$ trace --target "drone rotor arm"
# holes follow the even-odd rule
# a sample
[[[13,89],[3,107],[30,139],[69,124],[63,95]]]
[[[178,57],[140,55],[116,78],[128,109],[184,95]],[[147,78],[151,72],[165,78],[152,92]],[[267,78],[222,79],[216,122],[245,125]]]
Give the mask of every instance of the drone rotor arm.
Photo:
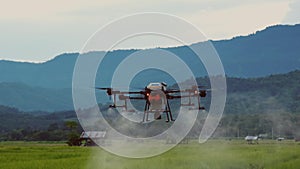
[[[185,91],[179,90],[175,90],[177,89],[173,90],[166,90],[165,92],[166,94],[173,93],[180,93]]]
[[[129,97],[129,99],[136,100],[145,100],[147,98],[141,97]]]
[[[121,91],[120,94],[130,94],[128,95],[133,94],[143,94],[146,92],[144,91],[131,91],[125,92]]]

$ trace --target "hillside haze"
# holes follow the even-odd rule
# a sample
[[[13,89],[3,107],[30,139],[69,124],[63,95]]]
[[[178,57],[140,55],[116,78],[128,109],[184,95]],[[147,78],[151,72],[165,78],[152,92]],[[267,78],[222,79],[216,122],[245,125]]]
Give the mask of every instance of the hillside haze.
[[[49,61],[42,63],[31,63],[17,62],[0,60],[0,105],[15,107],[25,111],[40,110],[55,111],[73,109],[71,91],[73,70],[79,53],[72,53],[70,54],[62,54]],[[300,50],[299,46],[300,34],[300,24],[291,26],[283,25],[269,27],[248,36],[236,37],[229,40],[211,41],[218,53],[222,62],[227,76],[232,77],[254,78],[268,76],[274,74],[286,73],[292,71],[300,69]],[[98,74],[101,74],[102,78],[96,80],[96,86],[102,86],[109,85],[109,81],[119,63],[125,58],[138,50],[117,50],[108,53],[104,61]],[[198,77],[202,77],[207,75],[205,70],[200,62],[195,60],[196,57],[186,45],[181,47],[167,48],[164,49],[175,54],[185,61],[192,70],[201,70],[193,73]],[[144,74],[135,85],[142,87],[149,82],[149,77],[153,76],[150,72]],[[173,84],[174,80],[160,73],[156,78],[164,81],[169,84]],[[202,48],[206,42],[194,43],[192,47]],[[92,52],[85,54],[87,57],[96,55],[102,52]],[[98,97],[105,98],[105,93],[100,93]]]

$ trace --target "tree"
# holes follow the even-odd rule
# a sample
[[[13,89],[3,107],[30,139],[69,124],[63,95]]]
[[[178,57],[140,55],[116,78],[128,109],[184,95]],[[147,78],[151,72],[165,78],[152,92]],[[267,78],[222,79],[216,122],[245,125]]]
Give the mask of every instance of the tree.
[[[66,128],[67,126],[68,132],[68,139],[67,144],[70,146],[77,146],[81,145],[81,142],[79,136],[80,138],[80,135],[77,130],[78,124],[77,122],[73,121],[66,121],[65,124]]]

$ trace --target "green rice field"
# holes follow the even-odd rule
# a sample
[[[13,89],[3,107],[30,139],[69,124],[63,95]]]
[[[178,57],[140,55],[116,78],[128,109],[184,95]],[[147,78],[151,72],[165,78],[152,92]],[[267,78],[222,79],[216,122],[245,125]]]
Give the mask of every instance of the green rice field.
[[[199,144],[196,140],[188,142],[190,144],[180,144],[171,150],[165,153],[155,157],[142,159],[132,159],[120,157],[107,152],[98,147],[70,147],[63,143],[47,142],[0,142],[0,169],[81,169],[88,168],[103,169],[296,169],[300,168],[300,143],[292,140],[285,140],[281,142],[270,140],[262,140],[257,144],[248,144],[243,140],[211,140],[203,144]]]

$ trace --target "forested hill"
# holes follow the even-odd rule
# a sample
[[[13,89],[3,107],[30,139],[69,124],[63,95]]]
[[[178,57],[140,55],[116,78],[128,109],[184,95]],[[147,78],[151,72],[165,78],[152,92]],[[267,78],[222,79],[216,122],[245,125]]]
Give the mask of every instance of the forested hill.
[[[69,111],[50,113],[41,111],[37,112],[23,112],[15,108],[4,106],[0,106],[0,121],[1,119],[0,128],[1,128],[0,133],[0,141],[7,140],[46,140],[51,141],[58,140],[56,141],[63,140],[67,140],[69,130],[65,123],[72,121],[72,122],[77,121],[76,115],[74,111]],[[80,131],[81,131],[80,126],[78,126]]]
[[[298,70],[285,74],[271,75],[266,77],[256,78],[237,78],[227,77],[227,100],[225,109],[225,113],[235,114],[252,113],[259,113],[282,112],[300,113],[300,71]],[[198,78],[197,80],[199,84],[209,86],[207,78]]]
[[[286,73],[300,68],[300,59],[299,55],[300,51],[299,45],[300,37],[300,24],[296,25],[280,25],[272,26],[247,36],[233,38],[229,40],[211,41],[217,51],[224,66],[225,72],[229,77],[262,77],[273,74]],[[70,88],[72,84],[72,76],[78,53],[62,54],[49,61],[42,63],[25,63],[0,60],[0,82],[4,82],[23,83],[31,87],[56,88]],[[112,74],[120,62],[125,58],[138,50],[115,50],[107,54],[107,60],[101,69],[105,70],[105,74],[102,80],[104,83],[113,76]],[[188,47],[184,46],[179,47],[165,48],[162,49],[172,52],[183,60],[189,66],[191,70],[196,70],[196,77],[206,76],[205,68],[199,69],[199,64],[195,55]],[[202,49],[204,42],[193,44],[196,49]],[[102,52],[90,52],[84,57],[96,56]],[[169,78],[164,80],[169,83]],[[142,78],[141,83],[144,82]]]
[[[216,137],[223,137],[225,136],[236,137],[238,132],[240,137],[249,134],[271,133],[273,131],[278,136],[284,136],[292,138],[300,135],[298,128],[300,124],[300,71],[294,71],[286,74],[273,75],[261,78],[252,78],[248,79],[240,78],[227,78],[228,92],[224,115],[219,127],[215,134]],[[27,112],[13,108],[4,106],[0,106],[0,140],[62,140],[66,139],[66,133],[68,129],[65,122],[72,121],[77,121],[75,111],[60,111],[53,113],[43,111]],[[207,78],[199,78],[198,81],[202,84],[209,86]],[[38,104],[39,100],[35,100],[34,97],[30,98]],[[209,95],[205,99],[209,100]],[[118,123],[117,119],[113,121]],[[197,123],[201,123],[201,119]],[[205,106],[208,107],[207,102]],[[81,130],[79,126],[78,130]]]
[[[244,79],[232,78],[228,78],[227,82],[228,84],[228,95],[226,107],[226,112],[231,113],[257,113],[280,112],[285,112],[300,113],[300,71],[294,71],[287,74],[276,75],[272,75],[264,78]]]
[[[227,77],[227,88],[228,86],[227,94],[226,113],[251,113],[256,112],[277,111],[300,112],[300,71],[295,71],[285,74],[274,75],[258,78],[237,78]],[[9,83],[0,83],[0,99],[1,105],[18,108],[22,111],[49,111],[47,112],[59,111],[72,110],[73,108],[71,89],[51,89],[31,87],[23,84]],[[105,92],[98,91],[100,92],[96,92],[97,96],[103,98],[100,100],[109,100]],[[198,80],[199,84],[208,86],[207,82],[208,78],[199,78]]]

